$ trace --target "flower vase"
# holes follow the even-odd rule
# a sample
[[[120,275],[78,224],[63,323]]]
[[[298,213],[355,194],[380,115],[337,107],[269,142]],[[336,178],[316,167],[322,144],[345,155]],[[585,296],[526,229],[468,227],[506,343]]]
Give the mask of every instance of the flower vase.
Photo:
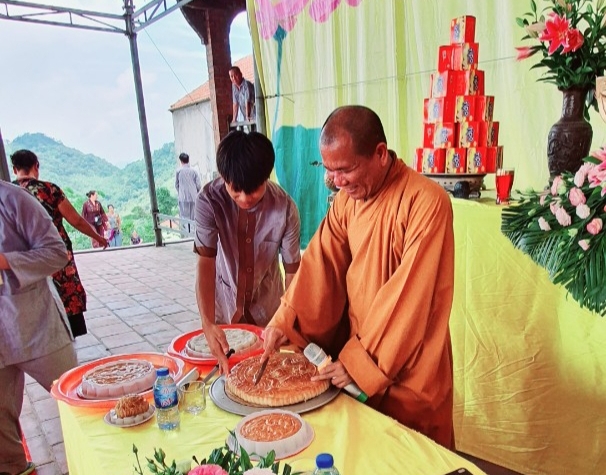
[[[588,156],[592,141],[593,133],[591,125],[584,117],[584,104],[588,92],[588,88],[572,88],[561,90],[563,95],[562,117],[550,129],[548,137],[548,166],[551,177],[557,176],[564,171],[575,173],[581,166],[584,158]]]

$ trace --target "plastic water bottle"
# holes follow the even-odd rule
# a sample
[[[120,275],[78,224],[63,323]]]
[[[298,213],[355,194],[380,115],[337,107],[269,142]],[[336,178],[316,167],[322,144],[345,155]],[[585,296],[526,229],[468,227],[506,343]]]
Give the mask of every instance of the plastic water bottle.
[[[158,368],[156,373],[157,377],[153,387],[154,400],[156,408],[157,420],[158,427],[162,430],[167,431],[178,429],[180,425],[180,416],[178,406],[178,396],[176,383],[169,373],[168,368]]]
[[[316,468],[313,473],[313,475],[339,475],[339,472],[335,466],[334,468],[334,463],[332,455],[328,453],[322,453],[316,456]]]

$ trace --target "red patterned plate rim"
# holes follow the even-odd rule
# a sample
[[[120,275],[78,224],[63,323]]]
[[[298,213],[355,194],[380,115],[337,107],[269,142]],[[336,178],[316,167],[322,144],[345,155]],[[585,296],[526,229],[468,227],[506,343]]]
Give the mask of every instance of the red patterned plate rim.
[[[203,333],[203,329],[198,329],[176,337],[172,341],[168,348],[167,353],[171,355],[176,356],[191,364],[200,366],[213,366],[217,363],[217,359],[213,357],[204,358],[191,356],[186,351],[186,344],[190,339]],[[254,348],[253,350],[235,354],[229,358],[230,367],[247,358],[263,353],[263,346]],[[248,324],[228,324],[219,326],[224,329],[243,329],[253,332],[262,341],[262,336],[263,328]]]
[[[114,355],[102,358],[79,366],[68,371],[61,376],[57,382],[51,389],[51,394],[55,399],[63,401],[70,405],[74,406],[94,408],[113,408],[119,398],[95,399],[84,399],[78,395],[78,389],[81,384],[82,376],[88,371],[100,365],[123,359],[139,359],[148,361],[156,367],[167,367],[175,380],[179,380],[183,374],[185,363],[181,358],[171,355],[151,353],[138,353]],[[151,388],[139,394],[147,399],[151,399],[154,396]]]

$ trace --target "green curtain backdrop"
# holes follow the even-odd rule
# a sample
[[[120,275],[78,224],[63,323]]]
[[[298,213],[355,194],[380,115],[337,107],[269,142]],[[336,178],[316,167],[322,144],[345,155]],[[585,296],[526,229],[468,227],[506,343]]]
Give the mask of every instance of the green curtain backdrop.
[[[325,212],[327,191],[322,187],[322,169],[309,164],[322,160],[313,143],[324,120],[335,107],[348,104],[362,104],[373,108],[383,120],[389,145],[410,165],[416,148],[422,144],[423,99],[429,96],[430,73],[437,69],[438,47],[449,43],[450,19],[463,15],[476,16],[476,40],[479,44],[479,68],[485,71],[485,93],[495,96],[495,120],[500,122],[499,143],[504,146],[504,165],[516,168],[514,189],[543,188],[548,180],[546,144],[549,127],[559,119],[562,105],[561,94],[553,85],[536,82],[542,71],[530,69],[533,59],[516,63],[514,47],[522,45],[523,32],[514,19],[530,10],[529,0],[488,1],[483,0],[247,0],[251,31],[261,84],[266,100],[268,130],[277,151],[276,172],[279,180],[296,201],[303,217],[303,246],[307,243]],[[604,143],[606,127],[597,113],[592,113],[594,148]],[[485,185],[494,188],[494,175],[487,175]]]

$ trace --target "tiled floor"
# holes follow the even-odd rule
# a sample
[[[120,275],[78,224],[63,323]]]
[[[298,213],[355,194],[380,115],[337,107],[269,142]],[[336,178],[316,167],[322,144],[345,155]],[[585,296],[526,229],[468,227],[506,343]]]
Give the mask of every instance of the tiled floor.
[[[200,324],[194,292],[196,258],[192,251],[192,242],[184,242],[159,248],[142,246],[138,247],[78,254],[76,260],[88,297],[88,309],[86,319],[89,333],[76,339],[79,364],[113,354],[153,351],[165,352],[170,342],[177,335],[200,328]],[[27,377],[21,423],[38,475],[68,475],[62,434],[56,402],[31,378]],[[468,457],[490,475],[517,475],[509,470]]]

